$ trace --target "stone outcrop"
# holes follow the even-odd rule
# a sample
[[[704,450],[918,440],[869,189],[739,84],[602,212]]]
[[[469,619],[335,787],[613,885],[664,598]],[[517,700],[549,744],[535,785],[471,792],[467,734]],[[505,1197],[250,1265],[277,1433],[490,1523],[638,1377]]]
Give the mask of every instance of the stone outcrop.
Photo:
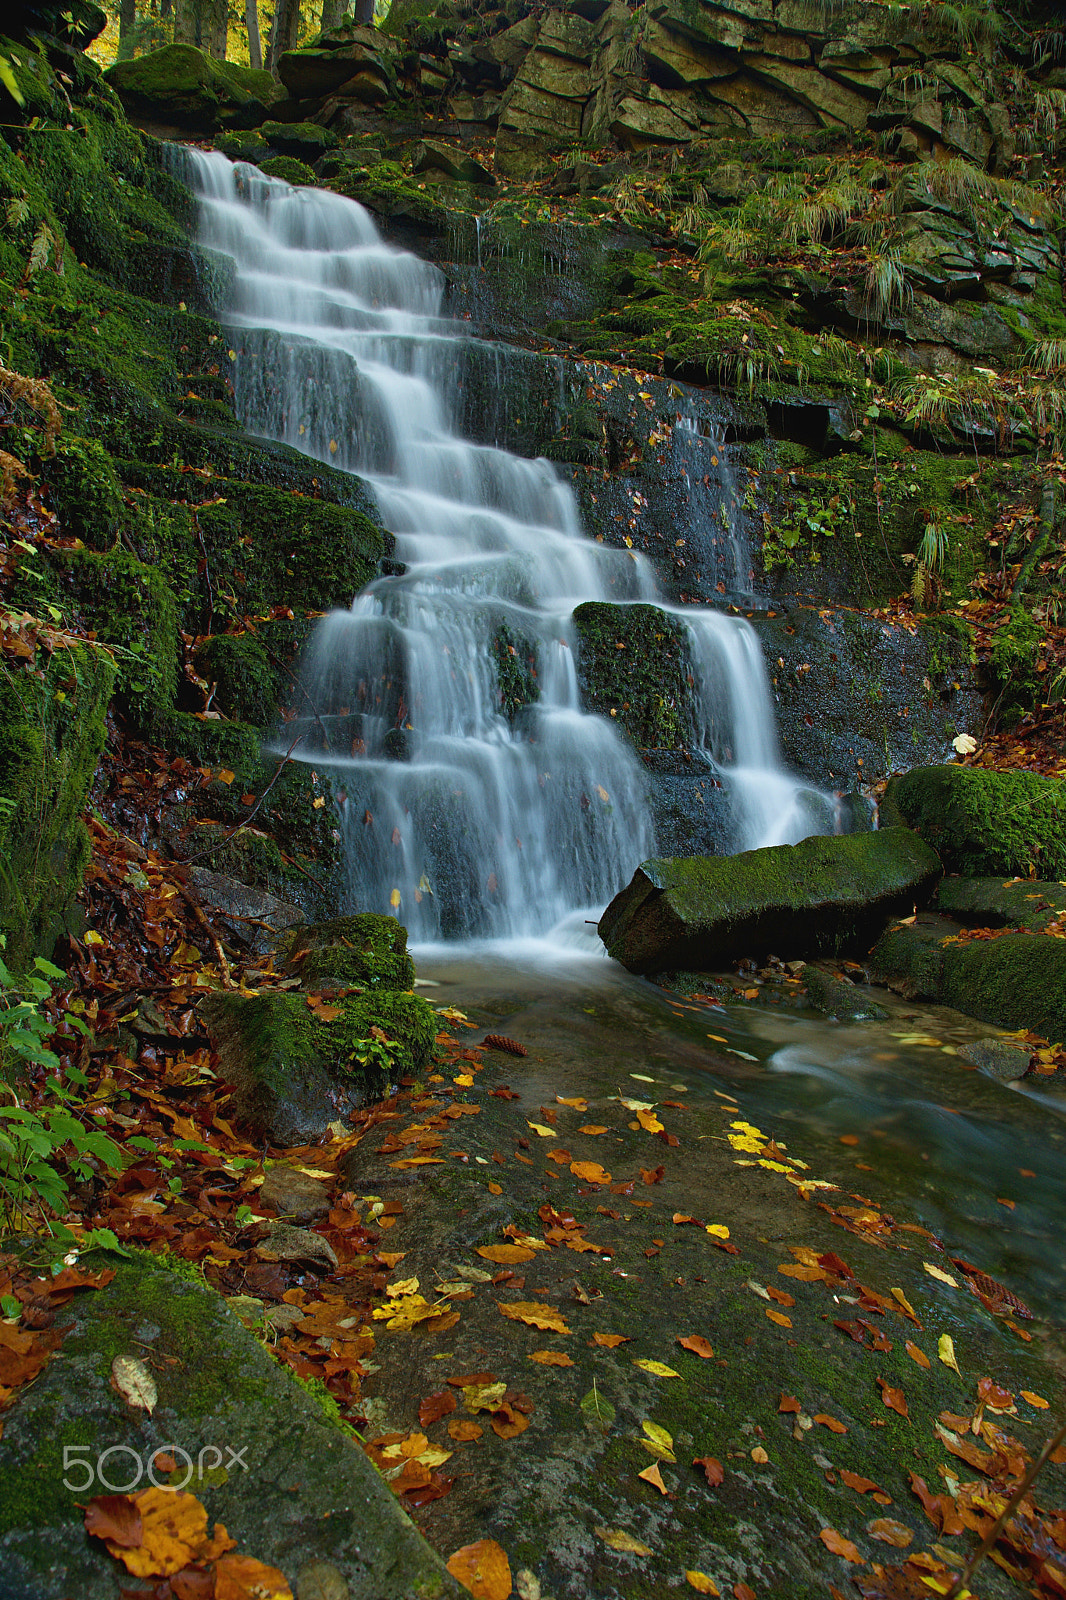
[[[915,768],[894,779],[887,790],[882,808],[884,817],[916,829],[941,855],[946,871],[981,878],[994,873],[1026,877],[1037,873],[1050,880],[1066,878],[1066,782],[1025,771],[998,771],[945,765]]]
[[[646,861],[606,909],[597,928],[610,956],[638,974],[685,968],[708,971],[744,956],[804,957],[850,948],[867,949],[887,920],[929,900],[942,872],[935,852],[911,831],[898,828],[834,838],[812,837],[794,846],[776,846],[744,852],[735,856]]]
[[[270,73],[216,60],[192,45],[173,44],[135,59],[115,63],[104,76],[122,99],[133,121],[164,137],[169,131],[204,134],[223,128],[251,128],[261,123],[280,93]]]

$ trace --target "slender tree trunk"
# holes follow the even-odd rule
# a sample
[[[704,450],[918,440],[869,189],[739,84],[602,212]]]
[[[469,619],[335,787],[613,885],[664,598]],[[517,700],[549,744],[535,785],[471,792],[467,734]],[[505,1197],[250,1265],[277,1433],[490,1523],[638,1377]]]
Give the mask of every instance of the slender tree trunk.
[[[199,46],[201,42],[201,30],[200,9],[197,0],[174,0],[175,23],[174,30],[174,42]]]
[[[257,0],[246,0],[245,7],[245,16],[247,32],[249,59],[249,63],[252,68],[259,70],[263,67],[262,51],[257,4]]]
[[[355,13],[357,23],[367,25],[372,24],[374,13],[374,0],[356,0]]]
[[[127,60],[133,53],[133,37],[136,21],[136,0],[121,0],[119,11],[119,41],[117,53],[117,60]]]
[[[271,72],[276,74],[277,62],[282,53],[296,48],[298,40],[300,17],[300,0],[277,0],[268,56],[267,66]]]
[[[347,8],[344,0],[322,0],[321,25],[321,31],[325,32],[335,27],[346,13]]]

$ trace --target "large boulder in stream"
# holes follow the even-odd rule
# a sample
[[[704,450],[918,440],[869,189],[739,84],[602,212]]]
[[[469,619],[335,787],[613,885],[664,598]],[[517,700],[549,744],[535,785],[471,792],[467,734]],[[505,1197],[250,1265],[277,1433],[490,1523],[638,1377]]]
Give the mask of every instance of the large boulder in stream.
[[[1025,771],[995,771],[951,765],[936,765],[912,769],[891,781],[882,806],[882,816],[915,829],[940,853],[946,871],[974,878],[995,874],[1059,880],[1066,877],[1066,782]]]
[[[811,837],[798,844],[767,847],[729,856],[646,860],[605,911],[597,928],[609,954],[635,973],[651,973],[675,968],[710,969],[743,955],[805,957],[852,948],[867,949],[890,917],[908,913],[930,898],[942,874],[939,858],[929,845],[906,828],[836,837]]]

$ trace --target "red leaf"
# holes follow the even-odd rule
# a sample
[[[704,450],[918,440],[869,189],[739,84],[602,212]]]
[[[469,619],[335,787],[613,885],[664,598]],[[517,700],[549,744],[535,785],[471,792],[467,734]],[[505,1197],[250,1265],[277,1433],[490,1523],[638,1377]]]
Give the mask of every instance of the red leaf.
[[[420,1425],[424,1428],[429,1426],[455,1410],[458,1403],[454,1393],[445,1390],[433,1394],[423,1399],[419,1404],[418,1413]]]
[[[139,1547],[143,1540],[142,1514],[131,1496],[120,1494],[97,1496],[85,1505],[84,1524],[87,1532],[91,1535],[129,1549]]]

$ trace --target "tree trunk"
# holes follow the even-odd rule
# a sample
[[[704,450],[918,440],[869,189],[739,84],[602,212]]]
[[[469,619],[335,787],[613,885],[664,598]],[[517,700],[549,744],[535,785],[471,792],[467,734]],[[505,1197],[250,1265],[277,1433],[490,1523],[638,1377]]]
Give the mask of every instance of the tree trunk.
[[[228,0],[203,0],[205,47],[211,56],[219,60],[226,60],[228,48]]]
[[[133,53],[136,18],[136,0],[121,0],[119,11],[119,41],[117,53],[117,60],[129,59]]]
[[[197,0],[174,0],[175,19],[174,34],[174,42],[200,46],[202,39],[200,8]]]
[[[249,63],[252,68],[259,70],[263,65],[262,53],[257,4],[257,0],[246,0],[245,7],[245,15],[248,43]]]
[[[374,0],[356,0],[355,15],[357,23],[367,25],[372,24],[374,15]]]
[[[346,12],[347,8],[344,0],[322,0],[321,25],[321,31],[325,32],[336,27]]]
[[[277,62],[282,53],[297,48],[300,18],[300,0],[277,0],[268,56],[267,66],[276,76]]]

